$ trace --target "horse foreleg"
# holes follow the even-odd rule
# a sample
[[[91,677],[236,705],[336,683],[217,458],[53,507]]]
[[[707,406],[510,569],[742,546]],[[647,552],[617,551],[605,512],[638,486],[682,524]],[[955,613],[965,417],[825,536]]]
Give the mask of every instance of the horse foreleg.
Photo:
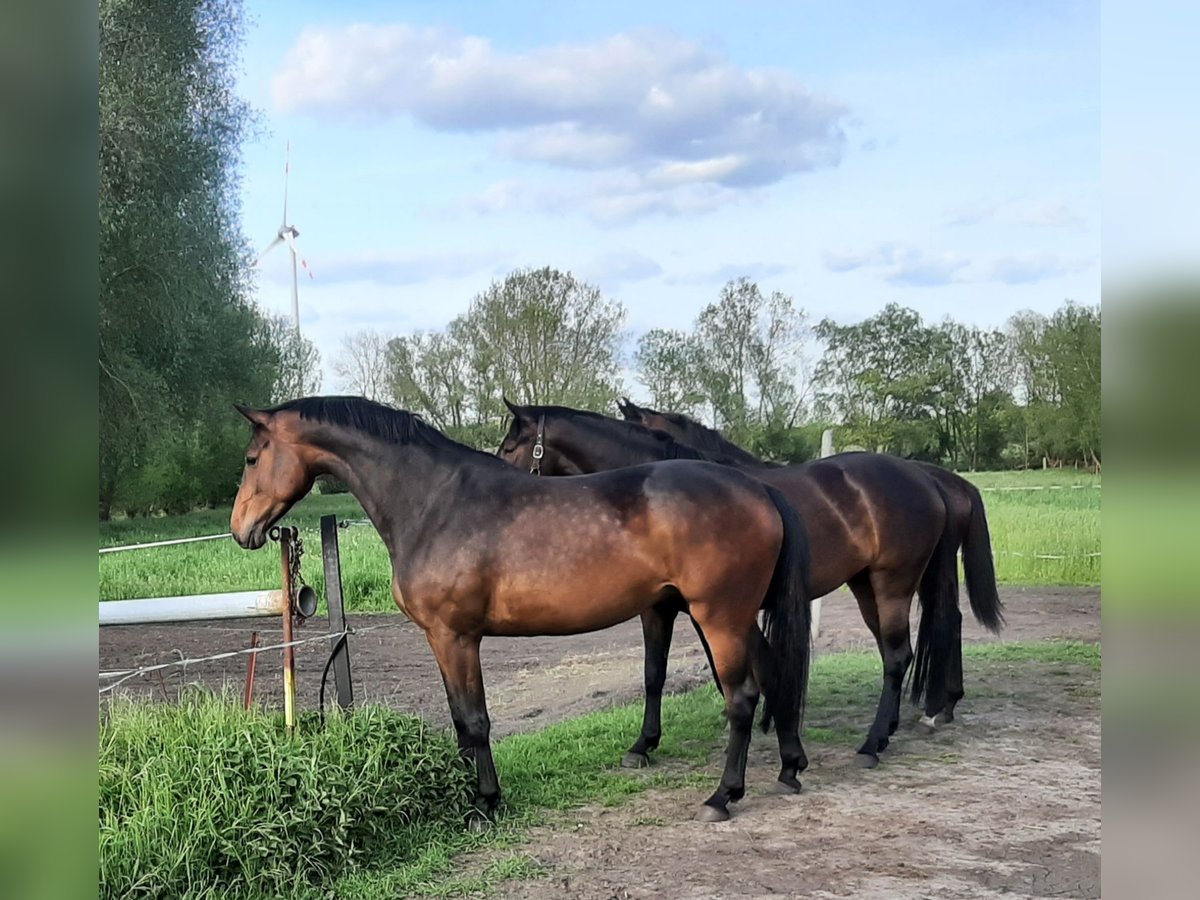
[[[461,754],[474,766],[476,774],[474,805],[476,812],[471,824],[476,827],[483,824],[483,817],[489,816],[500,803],[501,792],[490,746],[490,721],[486,706],[479,654],[480,635],[460,635],[440,626],[426,633],[441,672]]]
[[[679,601],[665,600],[644,611],[641,616],[644,639],[645,697],[643,722],[640,736],[622,759],[622,766],[629,768],[642,768],[649,764],[649,752],[657,748],[661,737],[661,703],[674,624],[680,609]]]

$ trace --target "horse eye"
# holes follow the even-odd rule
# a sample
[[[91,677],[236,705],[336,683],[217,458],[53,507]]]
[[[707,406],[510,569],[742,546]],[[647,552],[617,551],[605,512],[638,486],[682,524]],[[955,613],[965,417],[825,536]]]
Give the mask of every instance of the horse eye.
[[[257,457],[247,456],[245,460],[246,467],[254,467],[257,462]]]

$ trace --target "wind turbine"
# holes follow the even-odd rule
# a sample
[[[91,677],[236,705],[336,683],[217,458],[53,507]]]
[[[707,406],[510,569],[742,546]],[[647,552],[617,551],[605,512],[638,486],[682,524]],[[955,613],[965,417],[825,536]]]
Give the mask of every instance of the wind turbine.
[[[306,261],[299,254],[296,243],[299,232],[294,225],[289,223],[287,210],[288,188],[288,178],[290,171],[290,139],[287,144],[285,164],[284,200],[282,221],[275,238],[260,253],[254,262],[257,267],[265,255],[282,243],[288,244],[291,256],[292,280],[292,316],[295,329],[299,332],[298,276],[297,263],[304,268],[311,280],[313,275]]]

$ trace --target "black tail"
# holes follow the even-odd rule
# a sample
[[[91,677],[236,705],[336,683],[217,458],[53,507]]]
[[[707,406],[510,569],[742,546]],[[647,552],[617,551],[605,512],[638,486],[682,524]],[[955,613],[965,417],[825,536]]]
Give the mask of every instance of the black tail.
[[[981,494],[974,485],[964,479],[964,485],[971,501],[970,519],[963,542],[963,568],[972,611],[977,621],[994,633],[998,633],[1005,623],[1003,605],[998,593],[989,528]]]
[[[941,484],[934,480],[934,484],[946,507],[947,515],[943,531],[922,576],[918,591],[921,607],[914,661],[911,672],[911,698],[914,705],[919,705],[925,694],[929,693],[929,709],[940,710],[946,703],[945,688],[949,666],[956,651],[954,644],[958,637],[955,625],[958,603],[958,564],[957,555],[960,529],[953,514],[953,509]]]
[[[809,576],[811,556],[807,533],[802,521],[785,497],[774,488],[767,486],[766,490],[781,515],[784,531],[781,549],[763,605],[765,633],[772,652],[770,684],[761,686],[765,694],[762,723],[764,732],[770,727],[771,719],[783,720],[783,715],[794,716],[798,726],[802,720],[807,688],[811,651],[810,622],[811,618]]]

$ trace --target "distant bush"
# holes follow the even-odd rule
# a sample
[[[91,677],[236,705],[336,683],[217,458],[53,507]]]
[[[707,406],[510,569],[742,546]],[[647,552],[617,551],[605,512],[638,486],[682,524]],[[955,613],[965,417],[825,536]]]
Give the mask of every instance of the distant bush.
[[[349,493],[349,488],[346,483],[330,475],[320,475],[316,482],[316,489],[319,494],[324,495],[342,494]]]
[[[336,878],[352,867],[409,859],[434,829],[461,830],[468,807],[468,774],[450,737],[431,730],[419,719],[368,706],[349,716],[334,715],[321,730],[313,719],[301,722],[293,739],[285,735],[281,716],[246,711],[222,698],[196,691],[177,706],[118,701],[102,717],[99,733],[99,894],[101,898],[189,898],[295,896],[313,891],[328,892]]]

